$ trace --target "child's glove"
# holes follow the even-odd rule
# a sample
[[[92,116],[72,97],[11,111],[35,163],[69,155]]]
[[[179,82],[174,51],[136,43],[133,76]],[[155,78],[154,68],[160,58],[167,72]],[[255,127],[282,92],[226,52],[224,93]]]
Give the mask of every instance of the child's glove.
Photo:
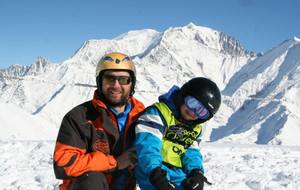
[[[205,182],[210,185],[212,185],[211,184],[199,169],[194,169],[194,171],[193,169],[184,181],[183,180],[183,185],[186,190],[203,190],[204,182]]]
[[[149,178],[152,185],[158,190],[176,190],[175,185],[174,185],[169,181],[167,180],[166,175],[166,171],[160,168],[161,167],[156,167],[158,168],[153,169],[150,174]]]

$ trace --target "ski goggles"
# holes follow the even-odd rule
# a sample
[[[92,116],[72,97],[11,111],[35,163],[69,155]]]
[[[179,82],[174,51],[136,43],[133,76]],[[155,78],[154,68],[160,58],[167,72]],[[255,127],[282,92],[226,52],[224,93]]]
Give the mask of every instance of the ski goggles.
[[[130,76],[118,76],[110,75],[106,74],[108,75],[103,75],[103,80],[107,81],[108,83],[112,84],[117,80],[120,85],[126,85],[130,84],[130,83],[132,80]]]
[[[184,100],[185,106],[197,116],[197,119],[205,119],[209,118],[210,114],[208,109],[199,101],[195,98],[191,96],[186,96]]]

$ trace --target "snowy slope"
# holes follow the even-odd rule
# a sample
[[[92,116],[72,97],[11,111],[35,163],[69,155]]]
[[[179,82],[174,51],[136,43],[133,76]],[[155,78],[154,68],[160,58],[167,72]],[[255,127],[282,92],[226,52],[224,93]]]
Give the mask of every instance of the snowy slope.
[[[1,140],[52,140],[56,136],[58,131],[56,127],[49,122],[38,116],[32,115],[13,104],[0,102],[0,119],[1,123],[0,132],[1,130],[0,137]]]
[[[233,112],[226,125],[214,130],[211,134],[211,139],[214,140],[222,139],[223,141],[232,140],[246,142],[254,142],[260,144],[299,144],[300,128],[299,111],[300,105],[299,101],[300,89],[300,40],[295,38],[281,44],[281,45],[266,53],[265,55],[246,65],[237,73],[233,76],[224,90],[223,94],[226,100],[225,104],[229,106]]]

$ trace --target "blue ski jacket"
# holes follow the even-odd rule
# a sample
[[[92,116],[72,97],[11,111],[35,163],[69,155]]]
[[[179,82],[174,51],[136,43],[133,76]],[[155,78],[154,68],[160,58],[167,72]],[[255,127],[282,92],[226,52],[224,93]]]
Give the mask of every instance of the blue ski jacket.
[[[198,144],[200,141],[202,130],[201,124],[187,125],[178,120],[179,110],[177,109],[173,100],[175,94],[179,92],[179,87],[173,86],[169,91],[169,92],[159,97],[159,102],[154,104],[146,109],[144,113],[138,118],[135,129],[136,133],[136,139],[135,144],[137,153],[138,163],[135,169],[137,181],[141,190],[149,190],[156,189],[150,184],[149,177],[151,171],[157,167],[160,167],[166,171],[168,180],[175,185],[177,189],[184,189],[181,185],[182,182],[190,172],[192,169],[199,169],[204,172],[202,161],[202,156]]]

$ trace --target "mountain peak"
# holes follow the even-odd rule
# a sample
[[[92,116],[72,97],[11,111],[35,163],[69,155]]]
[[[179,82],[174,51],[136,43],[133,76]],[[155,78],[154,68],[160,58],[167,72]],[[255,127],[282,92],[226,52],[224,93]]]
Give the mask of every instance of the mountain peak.
[[[14,64],[10,66],[6,69],[0,70],[0,73],[4,76],[16,76],[14,77],[25,76],[23,75],[27,72],[28,66],[21,65],[17,64]]]
[[[294,36],[293,40],[297,42],[300,42],[300,38],[299,38],[295,36]]]
[[[198,27],[192,22],[190,22],[190,23],[185,26],[185,27],[189,28],[193,28]]]
[[[181,28],[185,28],[195,30],[200,30],[204,32],[206,31],[207,32],[211,32],[216,33],[217,31],[209,27],[202,26],[196,25],[192,22],[190,22],[190,23],[183,27]]]
[[[233,37],[223,32],[218,31],[211,28],[202,26],[198,26],[191,22],[187,25],[183,27],[180,27],[170,28],[165,32],[165,36],[177,36],[177,38],[182,38],[179,40],[188,39],[188,38],[193,41],[195,40],[200,43],[207,47],[214,49],[224,54],[228,54],[234,56],[241,56],[256,57],[256,53],[244,49],[241,45],[239,41]],[[178,33],[172,35],[173,32]]]
[[[244,49],[241,45],[239,41],[233,37],[230,36],[222,32],[220,32],[220,37],[219,41],[222,47],[221,48],[221,52],[230,54],[231,55],[245,55],[249,54],[251,58],[256,56],[256,54],[255,52],[251,52],[247,50]]]
[[[26,75],[31,75],[35,76],[43,73],[47,70],[48,66],[51,65],[50,61],[45,58],[44,58],[40,56],[38,56],[34,64],[33,64],[29,67],[27,73],[26,71]]]

